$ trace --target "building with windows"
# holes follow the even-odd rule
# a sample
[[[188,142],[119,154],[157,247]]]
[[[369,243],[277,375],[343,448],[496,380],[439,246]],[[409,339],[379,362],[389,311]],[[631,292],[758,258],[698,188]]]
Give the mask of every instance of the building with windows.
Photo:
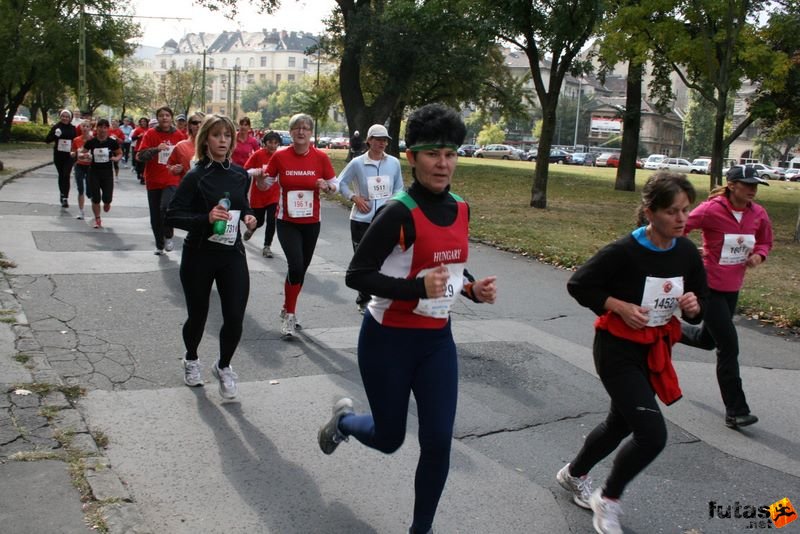
[[[185,34],[177,43],[174,39],[167,40],[152,60],[152,72],[156,80],[162,80],[170,69],[186,69],[195,68],[205,73],[205,112],[226,114],[234,118],[241,113],[239,102],[243,90],[254,83],[267,81],[276,84],[285,81],[298,81],[308,75],[327,74],[333,67],[317,54],[307,55],[306,52],[317,44],[319,37],[302,32],[271,30],[265,29],[259,32],[249,32],[239,31],[215,33],[200,32]]]

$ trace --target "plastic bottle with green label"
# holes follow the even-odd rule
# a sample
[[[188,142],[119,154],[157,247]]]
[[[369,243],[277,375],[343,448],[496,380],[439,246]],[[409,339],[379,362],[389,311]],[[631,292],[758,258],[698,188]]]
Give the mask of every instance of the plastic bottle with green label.
[[[213,232],[218,235],[222,235],[225,234],[228,222],[227,220],[218,220],[213,223]],[[223,207],[226,211],[230,209],[231,205],[228,192],[226,192],[224,198],[220,199],[218,203],[219,206]]]

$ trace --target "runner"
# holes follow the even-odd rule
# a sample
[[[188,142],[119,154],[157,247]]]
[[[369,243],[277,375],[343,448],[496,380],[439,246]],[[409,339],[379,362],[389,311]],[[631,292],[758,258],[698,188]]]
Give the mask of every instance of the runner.
[[[92,131],[88,121],[81,122],[81,135],[73,139],[71,156],[77,163],[74,167],[74,173],[77,191],[78,191],[78,201],[79,213],[76,219],[81,220],[85,220],[85,214],[84,210],[85,202],[85,192],[89,194],[91,200],[91,192],[88,186],[88,180],[91,163],[91,156],[87,154],[82,159],[79,157],[80,149],[84,146],[86,142],[92,138]]]
[[[284,286],[285,296],[281,316],[282,320],[281,333],[286,339],[293,337],[297,326],[296,315],[296,306],[305,275],[313,256],[320,230],[320,191],[335,192],[335,173],[327,154],[312,146],[313,119],[304,113],[292,116],[289,123],[292,145],[285,150],[277,151],[270,160],[263,176],[257,179],[257,187],[264,192],[277,180],[280,187],[280,197],[277,215],[277,234],[288,263],[288,271]]]
[[[384,204],[396,193],[402,191],[404,187],[399,159],[385,153],[386,146],[391,139],[384,125],[376,124],[369,128],[366,142],[369,150],[365,153],[354,158],[340,174],[337,181],[341,195],[353,202],[350,217],[350,227],[354,252],[378,210]],[[359,292],[356,299],[357,308],[363,314],[371,295]]]
[[[185,134],[189,137],[177,143],[167,162],[167,168],[171,174],[178,176],[180,181],[193,165],[192,163],[195,157],[195,139],[205,114],[201,112],[197,112],[190,116]]]
[[[123,124],[119,127],[125,137],[122,143],[123,157],[123,168],[127,166],[129,160],[130,154],[130,150],[132,141],[131,139],[131,135],[134,129],[131,118],[126,116],[123,120]]]
[[[69,205],[68,200],[70,185],[70,177],[74,161],[71,155],[72,149],[72,141],[78,135],[76,129],[71,123],[73,116],[69,110],[65,109],[59,113],[59,121],[52,126],[46,137],[45,142],[48,143],[54,142],[54,148],[53,159],[58,175],[58,183],[60,195],[60,203],[62,208],[68,208]]]
[[[116,140],[119,144],[121,149],[122,149],[125,137],[125,134],[121,128],[118,120],[112,119],[110,122],[109,137]],[[119,174],[119,161],[113,161],[114,179],[116,183],[118,180]]]
[[[239,119],[239,129],[236,138],[236,145],[232,154],[232,162],[243,167],[251,155],[261,148],[258,139],[253,134],[251,128],[251,120],[246,116]]]
[[[122,151],[118,141],[109,136],[110,125],[108,119],[98,119],[96,126],[96,137],[86,141],[78,157],[84,161],[87,157],[91,157],[91,166],[89,174],[89,187],[94,217],[94,229],[102,228],[102,223],[100,215],[100,204],[102,199],[104,212],[109,212],[113,198],[114,178],[113,162],[118,162],[122,157]]]
[[[457,353],[451,330],[450,309],[460,292],[476,302],[493,303],[496,295],[495,276],[475,281],[464,268],[468,257],[469,207],[461,198],[450,192],[450,185],[457,161],[457,147],[462,144],[467,129],[456,111],[434,103],[414,111],[408,119],[406,132],[407,158],[412,167],[413,182],[407,193],[400,193],[384,207],[369,227],[354,255],[345,277],[348,286],[372,295],[362,323],[358,346],[358,362],[371,413],[354,415],[352,399],[342,398],[334,405],[332,418],[318,431],[318,443],[325,454],[332,454],[341,441],[353,436],[366,446],[388,454],[397,450],[404,442],[409,399],[412,391],[416,400],[419,419],[420,458],[416,469],[414,513],[410,533],[430,533],[440,497],[447,479],[458,388]]]
[[[694,244],[683,235],[690,206],[695,197],[694,188],[684,175],[662,171],[651,176],[643,187],[638,219],[641,226],[630,234],[606,246],[584,264],[570,279],[567,286],[569,292],[580,304],[589,308],[599,316],[595,323],[594,356],[596,370],[612,402],[607,419],[590,432],[577,456],[557,473],[557,482],[570,492],[575,504],[594,511],[593,526],[600,534],[622,534],[619,517],[622,512],[619,502],[626,485],[660,454],[666,444],[667,434],[664,418],[655,399],[656,393],[667,406],[681,398],[677,377],[671,363],[671,347],[680,337],[678,314],[693,322],[699,322],[708,292],[702,261]],[[592,492],[589,471],[619,446],[629,434],[633,435],[618,452],[604,486]]]
[[[140,184],[144,184],[144,172],[145,162],[139,161],[137,157],[137,148],[143,137],[149,128],[149,119],[145,117],[141,117],[138,121],[138,125],[131,134],[132,166],[133,170],[137,176]]]
[[[262,176],[263,172],[272,156],[281,145],[281,136],[275,132],[269,131],[263,138],[264,147],[252,154],[244,166],[253,179],[250,191],[250,203],[257,220],[257,229],[266,223],[262,256],[266,258],[273,258],[271,247],[275,233],[276,225],[276,214],[280,191],[280,187],[276,182],[266,191],[259,190],[256,184],[258,178]],[[244,241],[249,240],[255,231],[247,230],[244,234]]]
[[[188,316],[183,328],[183,336],[186,352],[183,362],[185,384],[191,387],[204,385],[197,350],[202,339],[209,308],[210,292],[215,281],[221,304],[223,323],[219,335],[219,358],[212,368],[213,375],[218,379],[220,395],[226,399],[235,398],[238,392],[237,375],[229,364],[241,338],[243,321],[249,294],[249,274],[245,252],[239,231],[239,220],[243,221],[249,230],[255,228],[256,220],[249,206],[247,197],[249,178],[243,169],[231,164],[230,157],[234,142],[235,126],[229,118],[217,115],[209,115],[204,119],[197,136],[196,165],[184,176],[169,206],[166,217],[169,224],[187,231],[181,258],[180,277],[185,296]],[[228,221],[223,235],[214,234],[213,227],[216,221]],[[230,210],[218,205],[218,201],[226,196],[230,201]]]
[[[754,202],[759,184],[769,185],[766,181],[756,176],[754,168],[745,166],[734,166],[727,172],[727,185],[714,189],[706,200],[693,210],[686,225],[686,233],[699,228],[702,232],[703,244],[703,259],[710,289],[710,296],[702,328],[683,324],[683,343],[708,350],[717,349],[717,377],[725,410],[725,424],[732,429],[757,423],[758,418],[751,414],[742,385],[738,360],[739,352],[738,337],[733,320],[746,270],[757,266],[765,261],[772,247],[773,237],[771,222],[765,209]]]
[[[167,162],[176,144],[186,138],[184,134],[176,129],[172,123],[173,112],[169,107],[163,106],[156,111],[157,125],[153,128],[148,129],[137,148],[137,160],[146,163],[144,170],[144,177],[147,190],[151,226],[156,244],[155,255],[161,255],[174,249],[173,228],[164,222],[164,212],[172,197],[179,182],[179,177],[169,172],[167,168]]]

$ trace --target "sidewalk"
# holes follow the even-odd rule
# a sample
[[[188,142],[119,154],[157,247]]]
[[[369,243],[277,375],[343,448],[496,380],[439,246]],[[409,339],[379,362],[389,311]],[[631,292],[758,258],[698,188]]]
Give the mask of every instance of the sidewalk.
[[[4,532],[32,534],[60,533],[67,534],[84,534],[92,531],[82,510],[81,493],[75,486],[68,469],[72,467],[81,472],[79,456],[84,456],[83,465],[91,467],[82,471],[95,495],[109,495],[109,488],[121,485],[118,479],[112,479],[93,439],[74,404],[60,389],[66,389],[58,373],[50,367],[41,348],[31,334],[27,318],[3,275],[0,279],[0,311],[3,317],[13,317],[14,321],[0,321],[0,521]],[[0,176],[0,187],[30,171],[52,164],[52,147],[44,145],[40,148],[20,149],[0,152],[0,158],[6,172]],[[117,532],[136,532],[134,521],[127,524],[116,522],[122,527]],[[46,389],[33,388],[34,383]],[[115,508],[124,509],[125,502]]]

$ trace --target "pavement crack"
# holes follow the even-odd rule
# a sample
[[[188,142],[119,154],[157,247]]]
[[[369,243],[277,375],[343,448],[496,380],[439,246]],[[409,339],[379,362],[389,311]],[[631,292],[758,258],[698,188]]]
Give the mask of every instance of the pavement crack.
[[[589,415],[594,415],[603,413],[607,413],[605,411],[599,412],[582,412],[578,414],[566,416],[558,419],[522,425],[515,427],[503,428],[482,432],[477,432],[453,435],[455,438],[460,440],[477,439],[498,434],[508,433],[524,431],[529,429],[561,422],[569,420],[579,419]]]
[[[567,318],[567,315],[563,314],[559,314],[548,318],[546,318],[543,320],[544,322],[551,321],[564,318]]]

